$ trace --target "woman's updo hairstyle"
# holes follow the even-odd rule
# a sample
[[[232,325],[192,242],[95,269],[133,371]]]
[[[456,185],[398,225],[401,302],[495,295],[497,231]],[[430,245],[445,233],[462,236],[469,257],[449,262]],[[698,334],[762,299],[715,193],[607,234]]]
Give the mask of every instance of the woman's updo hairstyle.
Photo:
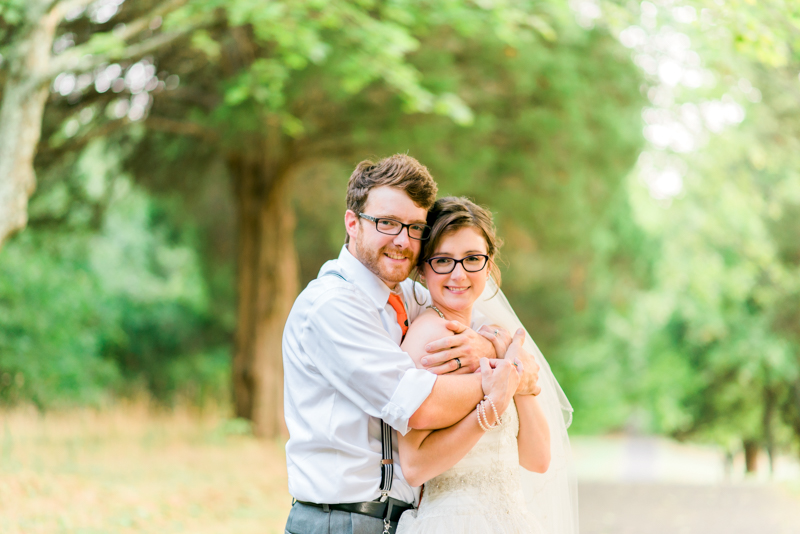
[[[490,257],[489,267],[491,276],[499,288],[501,281],[501,275],[497,263],[498,250],[502,245],[502,241],[497,236],[492,216],[490,211],[474,203],[466,197],[451,197],[439,198],[428,213],[427,223],[432,229],[429,237],[424,243],[417,265],[417,272],[421,273],[425,262],[433,256],[439,244],[444,237],[463,228],[477,228],[483,235],[487,245],[487,253]]]

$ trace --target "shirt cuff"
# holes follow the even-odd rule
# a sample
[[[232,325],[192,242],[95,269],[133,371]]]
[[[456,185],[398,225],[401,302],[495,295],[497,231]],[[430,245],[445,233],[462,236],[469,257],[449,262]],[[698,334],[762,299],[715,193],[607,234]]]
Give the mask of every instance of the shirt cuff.
[[[404,374],[398,386],[394,392],[389,402],[383,409],[381,413],[381,418],[398,432],[404,435],[409,431],[408,423],[410,418],[427,398],[431,392],[438,375],[422,369],[409,369]]]

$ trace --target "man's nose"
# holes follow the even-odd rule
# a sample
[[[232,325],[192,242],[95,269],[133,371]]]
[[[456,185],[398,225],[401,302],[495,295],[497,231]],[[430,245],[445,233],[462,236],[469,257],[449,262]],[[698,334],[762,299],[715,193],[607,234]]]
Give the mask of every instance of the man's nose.
[[[411,248],[411,239],[408,233],[409,229],[410,228],[406,227],[401,229],[401,232],[394,237],[393,243],[398,246],[402,246],[404,248]]]

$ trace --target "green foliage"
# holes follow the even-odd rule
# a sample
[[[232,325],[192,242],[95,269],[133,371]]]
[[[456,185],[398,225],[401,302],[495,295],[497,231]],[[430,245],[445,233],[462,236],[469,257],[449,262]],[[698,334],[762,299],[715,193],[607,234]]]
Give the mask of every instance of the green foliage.
[[[798,214],[798,150],[800,127],[795,114],[800,93],[796,77],[798,58],[791,54],[796,33],[792,28],[796,5],[691,2],[703,10],[696,21],[681,26],[717,83],[694,90],[678,86],[669,89],[670,98],[651,105],[679,117],[684,102],[701,104],[714,98],[744,106],[746,120],[723,131],[706,132],[698,149],[682,154],[651,147],[646,155],[647,162],[677,166],[683,175],[683,193],[668,204],[653,199],[634,174],[628,185],[629,222],[618,226],[616,248],[623,257],[636,255],[641,268],[633,271],[632,283],[613,279],[613,257],[598,257],[591,274],[596,289],[589,303],[601,349],[615,347],[610,366],[618,369],[613,397],[623,396],[630,412],[627,417],[643,430],[714,441],[732,449],[748,439],[770,449],[796,447],[800,429],[798,405],[800,386],[800,349],[797,311],[800,261]],[[653,32],[670,20],[670,5],[650,5],[649,23]],[[638,21],[635,11],[617,18],[618,30]],[[582,336],[572,342],[577,351],[592,338]],[[647,81],[659,84],[657,75]]]
[[[180,45],[156,51],[153,61],[161,72],[181,76],[178,89],[154,89],[150,120],[118,135],[114,109],[127,94],[82,92],[52,99],[46,119],[39,191],[31,208],[32,228],[5,247],[0,259],[0,395],[5,402],[100,402],[105,396],[146,388],[160,399],[225,397],[234,314],[235,204],[226,163],[233,156],[283,157],[294,178],[292,200],[302,284],[312,279],[323,262],[337,255],[344,237],[341,224],[346,179],[357,160],[407,151],[431,168],[443,194],[467,195],[492,209],[504,240],[504,289],[551,363],[576,409],[574,432],[598,432],[626,428],[713,440],[733,448],[741,438],[786,446],[800,435],[800,173],[798,3],[779,1],[599,2],[603,16],[578,26],[567,3],[552,1],[319,1],[195,0],[165,17],[161,31],[188,32]],[[668,205],[653,198],[631,170],[644,147],[641,110],[651,106],[645,96],[660,76],[635,69],[631,54],[613,36],[633,25],[684,32],[714,83],[695,89],[674,85],[663,108],[678,117],[682,103],[725,99],[745,105],[747,120],[722,132],[706,132],[695,150],[686,154],[647,147],[648,158],[681,163],[685,190]],[[78,20],[67,27],[97,51],[120,53],[122,43],[110,32],[99,32]],[[128,22],[159,2],[124,9],[116,22]],[[745,93],[746,84],[757,85],[761,100]],[[22,4],[3,2],[1,16],[10,24],[9,6]]]
[[[0,399],[7,403],[30,401],[41,407],[67,402],[96,404],[102,401],[108,391],[119,384],[120,377],[115,365],[102,357],[102,333],[112,331],[113,325],[103,303],[96,298],[99,288],[98,282],[89,272],[85,255],[87,242],[79,237],[54,238],[50,236],[36,236],[29,232],[18,237],[5,248],[0,263]]]
[[[67,404],[100,404],[119,394],[137,394],[142,388],[167,403],[184,397],[196,404],[227,398],[230,355],[225,343],[228,334],[210,315],[205,281],[191,232],[177,225],[166,206],[159,205],[119,170],[120,150],[103,140],[90,144],[73,164],[41,175],[41,192],[32,206],[32,228],[11,241],[0,259],[0,399],[5,403],[33,402],[42,409]]]
[[[0,21],[5,25],[12,26],[16,26],[22,23],[24,20],[25,11],[24,11],[26,0],[2,0],[0,3]]]

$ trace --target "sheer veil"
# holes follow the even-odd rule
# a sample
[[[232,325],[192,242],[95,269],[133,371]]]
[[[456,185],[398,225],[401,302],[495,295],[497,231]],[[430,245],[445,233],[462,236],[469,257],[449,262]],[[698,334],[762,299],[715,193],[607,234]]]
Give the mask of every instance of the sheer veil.
[[[551,460],[549,468],[544,474],[532,473],[520,467],[523,490],[529,511],[539,520],[548,534],[578,534],[578,506],[577,483],[567,429],[571,424],[573,410],[567,398],[553,374],[548,363],[526,329],[524,349],[534,356],[540,367],[539,384],[542,390],[537,397],[549,423],[551,442]],[[502,292],[490,277],[483,293],[475,303],[474,309],[485,316],[489,324],[501,326],[513,334],[519,328],[523,326]]]

